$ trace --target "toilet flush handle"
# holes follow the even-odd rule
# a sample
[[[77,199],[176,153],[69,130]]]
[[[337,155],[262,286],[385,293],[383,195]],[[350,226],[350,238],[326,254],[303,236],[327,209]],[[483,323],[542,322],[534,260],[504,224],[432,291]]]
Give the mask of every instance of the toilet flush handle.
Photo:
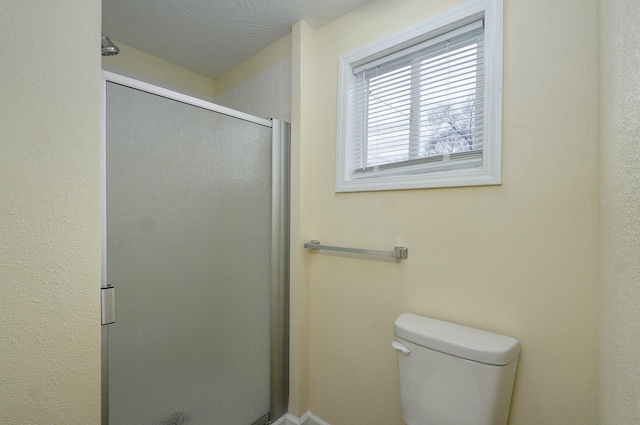
[[[411,354],[411,350],[405,345],[397,341],[393,341],[395,342],[392,342],[392,347],[399,351],[402,355],[408,356]]]

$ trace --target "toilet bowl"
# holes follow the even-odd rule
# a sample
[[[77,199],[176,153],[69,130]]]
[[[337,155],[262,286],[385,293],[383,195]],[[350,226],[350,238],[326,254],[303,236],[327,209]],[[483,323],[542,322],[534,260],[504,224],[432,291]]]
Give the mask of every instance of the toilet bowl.
[[[406,313],[399,316],[395,323],[396,340],[392,344],[397,351],[398,367],[403,420],[408,425],[507,425],[514,379],[520,350],[519,342],[511,337],[412,314]]]

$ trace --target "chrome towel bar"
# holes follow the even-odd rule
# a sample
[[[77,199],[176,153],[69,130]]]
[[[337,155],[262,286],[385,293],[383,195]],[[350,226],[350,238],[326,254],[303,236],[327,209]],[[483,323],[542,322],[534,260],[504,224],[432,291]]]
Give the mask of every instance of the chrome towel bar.
[[[391,251],[385,251],[362,249],[331,246],[321,245],[319,240],[312,240],[308,243],[304,244],[305,248],[317,250],[327,250],[363,254],[398,258],[401,259],[408,259],[408,247],[397,246]]]

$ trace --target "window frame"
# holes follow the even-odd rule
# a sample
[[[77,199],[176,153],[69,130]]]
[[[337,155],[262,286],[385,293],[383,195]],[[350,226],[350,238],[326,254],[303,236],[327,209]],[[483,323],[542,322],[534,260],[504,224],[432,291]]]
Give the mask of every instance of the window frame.
[[[339,73],[335,192],[343,192],[490,185],[501,184],[502,85],[503,37],[503,11],[502,0],[472,0],[358,49],[339,58]],[[351,92],[356,83],[355,68],[455,30],[479,19],[484,19],[484,112],[483,121],[484,139],[481,165],[461,168],[459,163],[449,170],[446,163],[437,171],[426,171],[420,166],[404,166],[387,172],[356,175],[353,165],[353,147],[356,142],[351,126],[357,116],[350,101]]]

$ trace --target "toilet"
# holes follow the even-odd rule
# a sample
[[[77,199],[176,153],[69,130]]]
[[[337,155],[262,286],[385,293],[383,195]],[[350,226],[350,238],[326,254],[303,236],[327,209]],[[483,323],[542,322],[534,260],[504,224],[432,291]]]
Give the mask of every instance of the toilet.
[[[513,386],[520,349],[518,341],[514,338],[404,312],[395,322],[395,341],[391,344],[397,351],[402,416],[406,425],[507,425]]]

